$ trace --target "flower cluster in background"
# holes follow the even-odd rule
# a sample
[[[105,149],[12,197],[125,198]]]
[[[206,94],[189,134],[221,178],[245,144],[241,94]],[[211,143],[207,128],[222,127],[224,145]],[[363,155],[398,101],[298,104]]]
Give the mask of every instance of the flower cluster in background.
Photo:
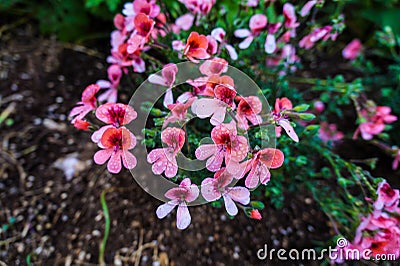
[[[124,82],[125,77],[130,82],[141,73],[148,81],[165,89],[164,98],[153,109],[153,128],[146,128],[145,132],[150,138],[142,141],[150,150],[147,159],[154,174],[164,176],[180,185],[164,193],[169,202],[158,207],[156,213],[159,218],[164,218],[177,206],[177,228],[186,229],[191,221],[188,205],[200,197],[218,207],[224,206],[228,215],[235,216],[240,208],[249,218],[261,220],[260,203],[249,199],[255,195],[268,195],[278,207],[285,186],[295,189],[301,185],[307,187],[329,217],[341,222],[346,233],[356,235],[351,245],[359,249],[369,248],[378,252],[393,252],[399,256],[398,190],[391,189],[389,184],[371,176],[358,165],[344,160],[331,150],[345,140],[360,139],[380,148],[393,158],[392,168],[397,170],[400,160],[400,151],[389,135],[397,120],[398,111],[389,107],[388,100],[378,105],[379,99],[369,96],[370,87],[377,86],[369,79],[356,79],[348,83],[342,75],[322,80],[307,67],[311,56],[325,50],[335,50],[334,61],[359,69],[365,69],[366,76],[379,73],[368,59],[370,48],[363,38],[341,39],[346,26],[343,3],[323,1],[239,1],[181,0],[175,3],[151,0],[136,0],[125,4],[121,14],[117,14],[114,19],[116,30],[111,33],[111,50],[107,60],[109,64],[107,80],[98,80],[83,91],[81,99],[69,114],[76,129],[93,131],[91,139],[99,148],[93,159],[98,164],[107,163],[108,172],[119,173],[123,167],[131,169],[136,166],[135,150],[136,138],[126,127],[138,115],[133,108],[119,101],[121,92],[131,94],[135,91],[130,85],[127,91]],[[237,81],[226,73],[229,66],[237,67],[253,78],[261,88],[263,94],[273,105],[266,115],[260,114],[269,107],[263,105],[259,95],[243,96],[238,94]],[[395,34],[391,28],[377,32],[378,41],[387,51],[372,51],[370,54],[389,54],[397,60],[390,69],[398,79],[396,64],[398,59]],[[176,89],[177,63],[188,60],[198,65],[200,76],[186,82],[187,87]],[[192,157],[206,162],[206,172],[189,174],[178,168],[177,156],[184,152],[192,153]],[[274,126],[277,139],[276,148],[259,147],[266,133],[255,130],[264,125]],[[360,206],[369,206],[369,201],[349,194],[348,187],[368,188],[369,198],[375,198],[373,213]],[[199,132],[183,125],[193,117],[197,117],[209,132]],[[355,233],[350,230],[360,213],[365,215]],[[211,137],[212,143],[199,143],[204,134]],[[306,76],[315,74],[316,78],[297,76],[305,69]],[[391,99],[389,94],[382,88],[383,99]],[[350,122],[354,127],[346,131],[345,122]],[[348,206],[359,206],[357,210],[345,211]],[[321,188],[321,180],[325,180],[326,188]],[[339,205],[343,213],[335,212]],[[255,133],[251,139],[244,136]],[[160,74],[151,74],[160,69]],[[352,116],[352,121],[343,121]],[[298,88],[291,84],[301,84]]]

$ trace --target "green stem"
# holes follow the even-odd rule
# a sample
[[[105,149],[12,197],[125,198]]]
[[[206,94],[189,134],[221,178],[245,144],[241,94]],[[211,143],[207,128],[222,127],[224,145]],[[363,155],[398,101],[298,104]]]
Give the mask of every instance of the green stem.
[[[109,236],[110,226],[110,217],[109,212],[105,198],[106,193],[110,190],[108,189],[106,189],[102,191],[100,198],[101,203],[104,214],[105,222],[105,230],[103,239],[100,246],[99,255],[99,264],[101,265],[105,265],[104,258],[104,254],[108,237]]]

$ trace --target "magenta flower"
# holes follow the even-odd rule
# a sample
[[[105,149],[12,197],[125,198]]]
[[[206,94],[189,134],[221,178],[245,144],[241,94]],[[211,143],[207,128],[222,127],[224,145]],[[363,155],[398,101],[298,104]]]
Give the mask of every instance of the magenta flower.
[[[215,173],[214,178],[208,178],[204,179],[201,185],[201,193],[205,200],[209,202],[215,201],[223,197],[227,213],[231,216],[235,216],[238,212],[238,208],[234,202],[238,202],[246,206],[250,201],[250,193],[248,189],[244,187],[235,187],[229,186],[233,180],[233,176],[229,173],[223,169]]]
[[[208,14],[215,3],[215,0],[179,0],[180,2],[184,4],[189,11],[194,14],[208,15],[206,14]]]
[[[395,189],[392,189],[389,184],[385,181],[384,181],[379,184],[377,192],[378,196],[378,197],[374,204],[374,208],[378,210],[382,210],[384,208],[389,211],[394,212],[395,212],[398,207],[400,199],[400,194],[399,190]]]
[[[232,60],[237,60],[238,56],[235,49],[232,45],[227,43],[226,37],[226,33],[224,29],[219,27],[220,28],[214,28],[216,29],[212,30],[211,35],[212,36],[222,45],[220,46],[226,48]]]
[[[213,99],[209,98],[205,98],[197,99],[192,105],[192,112],[202,119],[204,118],[211,117],[210,122],[212,125],[216,125],[220,124],[224,121],[226,113],[226,109],[229,107],[233,109],[235,108],[234,102],[233,100],[236,94],[236,90],[232,87],[230,87],[223,85],[217,85],[214,90],[215,96]]]
[[[74,123],[76,119],[77,120],[82,120],[90,111],[95,110],[97,104],[96,102],[97,100],[95,95],[100,89],[99,85],[95,84],[93,84],[86,87],[82,94],[81,101],[77,103],[77,106],[72,109],[69,115],[71,117],[73,117],[72,123]]]
[[[161,134],[161,138],[162,142],[166,144],[168,147],[155,149],[150,152],[147,157],[147,161],[152,164],[152,170],[154,174],[161,175],[164,171],[166,177],[169,178],[176,176],[178,169],[176,158],[177,154],[181,149],[185,141],[185,133],[181,128],[170,127],[163,130]]]
[[[98,107],[96,111],[96,117],[103,122],[107,124],[113,125],[115,127],[119,127],[123,125],[129,124],[132,120],[136,119],[137,115],[136,111],[131,107],[131,106],[119,103],[107,103]]]
[[[254,96],[248,96],[250,97],[245,97],[241,98],[237,108],[237,111],[236,118],[238,122],[238,127],[242,129],[246,130],[249,128],[248,121],[250,121],[253,125],[257,125],[261,123],[262,119],[260,115],[258,115],[262,110],[262,104],[258,97]]]
[[[181,29],[185,30],[185,31],[190,29],[192,26],[195,18],[193,14],[188,13],[181,16],[176,19],[175,24],[178,28],[179,30]]]
[[[188,38],[183,52],[187,57],[187,58],[193,62],[197,63],[199,61],[196,59],[206,59],[210,57],[210,56],[207,52],[208,45],[208,41],[206,36],[198,34],[197,32],[191,32]]]
[[[342,54],[344,58],[351,60],[355,59],[359,54],[362,48],[362,45],[359,39],[354,39],[343,49]]]
[[[216,39],[212,36],[211,35],[207,35],[206,37],[208,41],[208,46],[206,50],[206,51],[210,56],[216,54],[218,50],[218,43]]]
[[[319,2],[316,0],[311,0],[307,2],[303,7],[300,12],[301,16],[304,17],[308,15],[313,7]]]
[[[155,21],[145,14],[144,13],[140,13],[135,16],[134,20],[135,30],[131,35],[128,41],[127,42],[128,46],[127,47],[127,52],[130,54],[134,53],[139,50],[144,48],[145,43],[148,41],[151,34],[153,30],[155,25]]]
[[[176,223],[177,224],[177,228],[182,230],[187,228],[191,222],[191,217],[187,205],[187,203],[191,202],[198,198],[199,194],[199,190],[196,184],[191,184],[190,178],[186,178],[180,183],[179,187],[168,190],[164,196],[171,200],[166,203],[159,206],[156,211],[156,214],[159,219],[166,217],[176,206],[178,206]]]
[[[249,22],[249,26],[250,30],[246,29],[241,29],[235,30],[234,35],[239,38],[245,38],[245,40],[240,43],[239,46],[240,49],[247,49],[250,45],[254,39],[256,37],[265,29],[267,25],[267,21],[268,21],[266,16],[262,14],[257,14],[252,16]]]
[[[95,84],[99,85],[101,89],[108,89],[100,95],[99,94],[98,100],[101,102],[106,101],[115,103],[117,100],[117,89],[120,83],[120,80],[122,76],[122,71],[121,69],[118,65],[114,64],[110,66],[109,66],[107,71],[108,73],[108,79],[110,80],[98,80]]]
[[[164,66],[161,72],[161,76],[155,74],[149,75],[148,79],[150,83],[157,84],[162,86],[166,86],[168,88],[165,95],[163,104],[166,108],[169,104],[173,104],[173,99],[172,88],[174,84],[176,75],[178,71],[178,69],[176,65],[172,63],[169,63]]]
[[[277,126],[278,126],[277,134],[278,138],[280,135],[280,131],[279,127],[283,127],[285,131],[293,141],[297,142],[300,140],[299,139],[290,122],[287,115],[285,115],[284,111],[287,110],[291,110],[293,107],[291,102],[288,98],[284,97],[280,99],[278,98],[277,97],[275,104],[275,108],[272,112],[273,119],[274,119]]]
[[[135,157],[132,153],[128,152],[135,147],[136,143],[136,139],[134,135],[127,129],[123,127],[119,128],[115,128],[110,126],[105,129],[98,144],[99,147],[103,149],[96,152],[94,156],[94,160],[96,164],[104,164],[108,160],[107,168],[109,172],[114,173],[119,173],[121,169],[121,158],[123,163],[123,164],[127,169],[131,169],[135,167],[137,162]]]
[[[321,122],[319,132],[318,131],[320,139],[325,142],[332,141],[338,141],[342,139],[343,139],[344,135],[343,133],[337,130],[337,128],[336,124],[328,124],[328,123],[324,121],[325,122]]]
[[[304,37],[300,40],[299,45],[302,48],[309,49],[313,47],[315,43],[322,39],[324,41],[328,40],[330,37],[333,41],[336,37],[337,36],[335,34],[331,34],[332,28],[333,27],[328,25],[323,27],[314,29],[310,34]]]
[[[295,12],[294,7],[293,5],[289,3],[285,3],[283,7],[283,13],[285,20],[285,27],[289,29],[293,29],[298,27],[301,24],[297,22],[297,18]]]
[[[237,136],[236,124],[233,120],[230,124],[221,124],[213,128],[211,135],[214,144],[208,144],[202,145],[196,149],[195,154],[197,159],[202,160],[208,159],[206,163],[207,169],[213,172],[220,171],[223,160],[225,159],[226,168],[231,174],[237,173],[240,169],[239,162],[243,160],[247,155],[248,149],[249,149],[247,139],[243,136]]]
[[[171,112],[169,116],[165,119],[163,124],[163,128],[167,126],[169,123],[173,123],[181,121],[184,122],[186,118],[187,112],[187,111],[190,107],[196,98],[195,97],[191,97],[184,103],[177,102],[177,103],[168,105],[168,108]]]
[[[284,161],[284,156],[283,152],[277,149],[271,148],[267,148],[257,152],[250,160],[246,161],[241,164],[242,168],[245,168],[244,172],[239,176],[236,175],[235,177],[240,178],[244,176],[248,172],[245,182],[246,187],[251,189],[256,188],[259,183],[264,185],[269,182],[271,175],[269,169],[275,169],[281,167]]]
[[[361,123],[354,134],[353,139],[357,138],[358,134],[361,133],[361,135],[364,140],[368,140],[372,139],[374,135],[377,135],[383,132],[385,128],[385,124],[389,124],[397,121],[397,117],[395,115],[391,115],[391,108],[387,106],[377,106],[370,110],[364,109],[360,111],[360,115],[367,121]]]

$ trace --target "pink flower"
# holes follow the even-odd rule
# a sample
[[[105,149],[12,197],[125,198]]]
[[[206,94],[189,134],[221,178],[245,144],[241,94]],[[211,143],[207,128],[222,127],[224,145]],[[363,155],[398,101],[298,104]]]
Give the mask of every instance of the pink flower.
[[[297,19],[293,5],[289,3],[285,3],[283,7],[283,13],[285,20],[285,27],[291,29],[296,28],[301,24],[297,22],[296,23]]]
[[[337,128],[336,124],[329,124],[326,122],[321,122],[320,126],[319,135],[320,139],[324,141],[324,142],[331,141],[337,141],[343,139],[344,135],[343,133],[337,130]]]
[[[377,135],[384,131],[385,125],[397,121],[397,117],[391,114],[391,108],[386,106],[377,106],[370,110],[364,109],[360,111],[361,116],[367,121],[361,123],[355,133],[353,139],[357,138],[359,132],[361,132],[361,135],[364,140],[369,140],[373,138],[373,135]]]
[[[261,123],[262,119],[260,115],[258,115],[262,110],[262,104],[258,97],[254,96],[248,96],[250,97],[245,97],[241,98],[237,108],[237,113],[236,118],[238,121],[238,126],[239,128],[247,130],[249,128],[248,121],[250,121],[253,125],[257,125]]]
[[[284,128],[285,132],[289,135],[290,138],[296,142],[300,141],[290,122],[287,115],[285,115],[284,111],[289,110],[293,108],[291,101],[287,98],[285,97],[281,99],[277,98],[275,104],[275,108],[272,112],[273,119],[275,120],[277,126],[280,127]],[[280,129],[278,132],[280,133]]]
[[[164,120],[163,127],[165,127],[170,123],[174,123],[178,121],[185,121],[188,108],[190,107],[196,98],[195,97],[191,97],[184,103],[177,102],[177,103],[168,105],[168,108],[171,112],[171,114]]]
[[[217,41],[213,36],[209,35],[207,35],[208,46],[206,50],[206,51],[209,55],[213,55],[217,53],[218,49],[218,45]]]
[[[216,28],[211,32],[211,36],[213,36],[219,43],[220,41],[221,46],[226,48],[232,60],[237,60],[238,56],[235,49],[232,45],[228,44],[226,38],[225,40],[226,34],[226,33],[224,29],[222,28]]]
[[[215,0],[179,0],[180,2],[184,4],[189,11],[194,14],[199,14],[206,15],[208,14],[215,3]]]
[[[384,208],[389,211],[395,212],[399,204],[400,198],[400,194],[399,190],[395,189],[392,189],[389,184],[385,181],[384,181],[379,184],[377,192],[378,196],[378,197],[374,204],[374,208],[378,210],[382,210]]]
[[[202,35],[200,35],[196,32],[191,32],[188,38],[186,45],[184,49],[184,53],[188,58],[190,60],[194,62],[197,62],[196,58],[197,59],[206,59],[210,57],[211,56],[207,53],[208,43],[206,36]]]
[[[283,152],[277,149],[271,148],[267,148],[257,152],[251,159],[242,163],[241,167],[245,169],[242,175],[236,177],[240,178],[244,176],[248,172],[245,182],[246,187],[251,189],[257,187],[259,183],[264,185],[268,183],[270,179],[271,174],[270,173],[269,168],[274,169],[281,167],[284,161],[284,156]]]
[[[132,120],[136,119],[137,115],[136,111],[131,107],[131,106],[119,103],[107,103],[98,107],[96,111],[96,117],[103,122],[107,124],[113,125],[115,127],[119,127],[123,125],[129,124]]]
[[[98,99],[101,102],[106,101],[115,103],[117,100],[117,89],[119,85],[121,77],[122,77],[122,71],[121,69],[118,65],[114,64],[110,66],[109,67],[107,71],[108,73],[108,79],[110,80],[99,80],[95,83],[100,86],[101,89],[108,89],[99,96]]]
[[[362,48],[362,45],[359,39],[354,39],[343,49],[342,54],[344,58],[351,60],[355,59],[359,54]]]
[[[119,45],[118,46],[118,47],[112,49],[111,54],[112,55],[107,58],[107,62],[111,64],[116,64],[120,66],[124,71],[126,73],[128,72],[127,67],[132,65],[134,72],[141,73],[145,71],[145,62],[140,57],[140,51],[139,49],[134,52],[136,53],[128,53],[127,49],[128,45],[128,43],[123,43]]]
[[[177,221],[176,219],[177,228],[182,230],[187,228],[191,222],[191,217],[187,205],[187,203],[191,202],[198,198],[199,194],[199,189],[195,184],[191,184],[190,178],[186,178],[180,183],[179,187],[168,190],[165,194],[166,199],[167,198],[171,200],[164,204],[159,206],[156,211],[156,214],[159,219],[166,217],[176,206],[178,206],[177,215]]]
[[[247,139],[243,136],[237,136],[236,124],[233,120],[230,124],[221,124],[213,128],[211,135],[214,144],[208,144],[202,145],[196,149],[195,154],[197,159],[202,160],[209,158],[206,163],[207,169],[213,172],[220,170],[223,160],[225,159],[226,170],[233,174],[240,171],[240,167],[239,162],[243,160],[247,156],[248,148],[248,144]]]
[[[160,7],[157,5],[155,0],[134,0],[133,3],[133,7],[135,14],[143,13],[148,16],[154,18],[158,16],[160,12]]]
[[[250,45],[255,37],[257,37],[261,32],[261,31],[265,29],[267,25],[267,21],[268,21],[266,16],[262,14],[257,14],[252,16],[249,22],[249,24],[250,30],[246,29],[239,29],[234,32],[234,35],[239,38],[245,38],[245,40],[240,43],[239,46],[240,49],[247,49]]]
[[[203,63],[201,65],[199,68],[200,72],[205,75],[210,77],[211,76],[216,75],[220,76],[219,75],[227,71],[228,67],[228,63],[225,59],[219,58],[212,58],[214,59],[207,60]]]
[[[178,169],[176,158],[177,154],[181,149],[184,144],[185,140],[185,133],[181,128],[170,127],[163,130],[161,134],[161,141],[168,146],[165,148],[161,148],[155,149],[150,152],[147,157],[147,161],[152,164],[152,169],[153,173],[157,175],[161,175],[165,170],[165,177],[170,178],[176,176]]]
[[[310,0],[312,1],[308,1],[303,7],[300,12],[301,16],[303,17],[309,14],[312,8],[316,5],[318,1],[316,0]]]
[[[182,29],[186,31],[190,29],[192,26],[195,18],[193,14],[188,13],[181,16],[176,19],[175,24],[179,29]]]
[[[300,40],[299,45],[302,48],[308,49],[312,48],[317,41],[321,40],[321,39],[325,41],[331,38],[331,39],[335,38],[335,34],[331,34],[332,28],[333,27],[328,25],[321,28],[317,28],[313,30],[310,34],[304,37]]]
[[[173,99],[172,88],[174,84],[176,75],[178,71],[178,69],[176,65],[172,63],[168,64],[166,64],[163,68],[161,72],[162,76],[157,75],[153,74],[148,77],[149,82],[155,84],[168,87],[166,94],[164,98],[164,106],[167,107],[168,105],[173,103]]]
[[[220,124],[224,121],[227,107],[235,108],[233,100],[236,94],[236,90],[234,88],[222,85],[217,85],[214,90],[215,98],[211,99],[209,98],[205,98],[197,99],[192,105],[192,112],[197,115],[200,119],[206,118],[211,116],[210,122],[212,125],[216,125]]]
[[[238,202],[246,206],[250,201],[250,193],[248,189],[244,187],[236,187],[228,186],[232,183],[233,179],[232,175],[223,169],[215,173],[214,178],[208,178],[204,179],[201,185],[201,193],[205,200],[209,202],[215,201],[223,197],[227,213],[231,216],[235,216],[238,212],[237,206],[234,201]]]
[[[73,124],[76,120],[80,120],[84,118],[88,113],[96,108],[97,104],[96,102],[97,100],[95,95],[100,89],[100,88],[97,84],[93,84],[86,87],[82,94],[81,101],[77,103],[77,106],[72,109],[69,115],[70,117],[74,117],[72,121]]]
[[[96,164],[104,164],[108,160],[107,168],[109,172],[114,173],[119,173],[121,169],[121,158],[123,163],[124,167],[131,169],[135,167],[137,162],[135,157],[132,153],[128,152],[135,147],[136,143],[136,138],[130,131],[123,127],[120,128],[108,127],[104,132],[101,137],[100,141],[98,142],[98,146],[104,150],[97,151],[94,156],[94,160]]]
[[[143,13],[140,13],[136,15],[134,19],[135,31],[130,37],[128,41],[127,52],[130,54],[134,53],[139,50],[144,48],[145,43],[147,42],[154,28],[155,23],[154,20],[153,20]]]

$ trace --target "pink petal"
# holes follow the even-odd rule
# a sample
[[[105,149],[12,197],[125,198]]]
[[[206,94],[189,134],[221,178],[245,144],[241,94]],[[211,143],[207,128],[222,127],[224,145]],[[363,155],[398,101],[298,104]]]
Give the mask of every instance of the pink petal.
[[[164,157],[163,157],[158,160],[152,165],[152,172],[157,175],[161,175],[165,170],[167,166],[168,163],[166,158]]]
[[[188,13],[186,14],[181,16],[176,19],[175,24],[180,28],[186,31],[187,30],[188,30],[192,27],[194,20],[194,15]]]
[[[250,36],[248,37],[243,41],[239,44],[239,48],[242,49],[247,49],[250,45],[252,42],[254,38],[253,36]]]
[[[167,86],[167,81],[162,77],[156,74],[151,74],[148,78],[148,80],[150,83],[159,85],[163,86]]]
[[[220,101],[216,99],[203,98],[195,101],[193,103],[191,107],[192,108],[192,112],[198,116],[199,118],[203,118],[210,117],[220,106]]]
[[[145,70],[145,64],[144,60],[138,57],[137,59],[136,57],[136,59],[132,61],[132,64],[134,72],[141,73],[143,73]]]
[[[187,206],[186,203],[183,202],[179,204],[177,212],[177,228],[181,230],[185,229],[190,225],[191,221],[191,217]]]
[[[317,2],[316,0],[310,0],[312,1],[308,1],[303,7],[300,12],[300,15],[303,17],[309,14],[312,8],[314,7]]]
[[[99,80],[95,83],[100,86],[101,89],[109,88],[111,87],[111,83],[109,81],[105,80]]]
[[[257,165],[252,167],[247,177],[246,176],[245,185],[246,187],[252,189],[256,187],[257,187],[259,180],[259,172],[258,168],[260,167],[258,163]]]
[[[173,104],[174,100],[173,102],[173,95],[172,90],[170,87],[168,90],[167,88],[165,95],[163,103],[164,107],[168,108],[168,105]]]
[[[267,166],[261,163],[259,166],[258,170],[259,180],[260,178],[260,183],[264,185],[268,182],[270,181],[270,176],[271,176],[270,172],[267,167]]]
[[[266,38],[265,47],[265,52],[269,54],[272,54],[276,49],[276,43],[275,36],[271,34],[268,34]]]
[[[121,151],[119,151],[112,154],[110,159],[107,165],[107,168],[110,173],[115,173],[115,174],[119,173],[122,167],[121,162]]]
[[[216,151],[216,145],[212,144],[206,144],[198,147],[195,152],[195,155],[198,160],[204,160],[208,158],[213,155]]]
[[[224,106],[218,106],[218,108],[216,108],[213,115],[210,120],[210,123],[215,126],[220,124],[224,121],[226,113],[226,107]]]
[[[218,27],[220,28],[215,28],[213,31],[212,29],[211,36],[214,37],[217,41],[222,42],[223,42],[224,36],[225,38],[226,33],[223,28]]]
[[[239,30],[235,30],[234,35],[239,38],[243,38],[248,37],[252,34],[251,33],[248,29],[237,29]]]
[[[215,155],[208,159],[206,163],[206,167],[209,171],[214,172],[220,170],[223,161],[224,155],[224,153],[220,151],[215,154]]]
[[[199,189],[197,185],[195,184],[191,184],[193,185],[190,185],[188,194],[186,195],[185,199],[187,202],[191,202],[198,198],[199,194]],[[187,178],[187,179],[191,180],[188,178]]]
[[[177,98],[177,102],[184,103],[190,98],[194,95],[190,92],[185,92],[183,93]]]
[[[216,185],[216,179],[212,178],[208,178],[204,179],[201,185],[201,193],[205,200],[206,200],[209,202],[215,201],[221,197],[221,192],[217,190]]]
[[[113,151],[112,149],[106,149],[104,150],[100,150],[95,153],[94,158],[94,162],[97,164],[101,165],[105,163],[110,157]]]
[[[133,169],[137,164],[137,162],[136,158],[131,152],[127,151],[123,151],[122,157],[122,161],[125,168],[129,169]]]
[[[282,119],[278,121],[278,125],[279,125],[284,128],[284,129],[289,136],[293,141],[298,142],[299,140],[299,139],[295,131],[288,120],[284,119]]]
[[[225,47],[227,50],[232,60],[237,60],[238,58],[238,57],[237,53],[235,49],[232,45],[228,44],[226,44]]]
[[[230,189],[229,187],[229,192],[227,193],[234,201],[239,202],[244,205],[247,205],[250,201],[250,193],[248,189],[243,187],[231,187]]]
[[[226,210],[229,215],[234,216],[238,213],[238,210],[236,205],[228,194],[224,194],[223,196]]]
[[[165,175],[167,178],[171,178],[176,176],[178,169],[178,167],[177,162],[175,157],[167,157],[168,161],[165,171]]]
[[[102,136],[105,131],[110,128],[114,128],[113,127],[112,125],[108,125],[104,126],[99,129],[92,134],[91,139],[94,143],[98,143],[99,146],[102,146],[100,142]]]
[[[156,211],[156,214],[159,219],[161,219],[167,216],[176,206],[179,203],[178,200],[173,200],[159,206]]]

